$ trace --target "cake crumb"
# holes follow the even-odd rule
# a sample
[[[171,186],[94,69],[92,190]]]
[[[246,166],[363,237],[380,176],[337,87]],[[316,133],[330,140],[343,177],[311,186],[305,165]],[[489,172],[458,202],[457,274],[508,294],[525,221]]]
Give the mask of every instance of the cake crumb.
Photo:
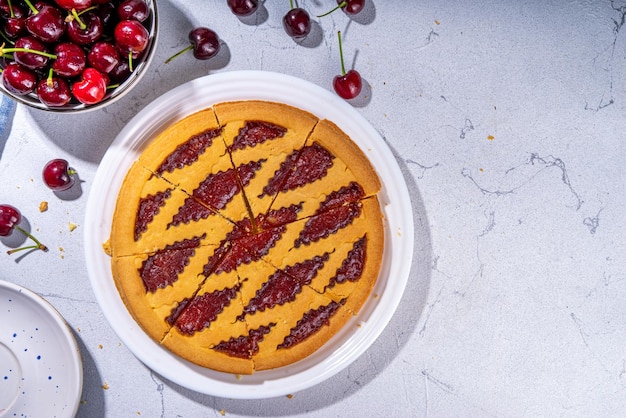
[[[108,240],[102,244],[102,247],[105,253],[106,254],[110,256],[111,256],[112,252],[111,253],[110,241]]]
[[[99,349],[103,349],[103,345],[101,344],[99,344],[98,347]]]
[[[77,225],[71,222],[69,224],[69,230],[70,232],[74,231],[77,227]]]
[[[288,394],[287,397],[288,399],[292,399],[294,395],[292,394]]]
[[[48,202],[46,201],[41,201],[39,205],[39,210],[40,212],[44,212],[48,210]]]
[[[492,141],[496,138],[492,135],[488,135],[487,138],[488,140]]]
[[[220,409],[220,414],[223,416],[225,416],[226,412],[223,408],[221,411]]]
[[[109,385],[105,382],[102,386],[102,387],[104,390],[108,390],[109,389]]]

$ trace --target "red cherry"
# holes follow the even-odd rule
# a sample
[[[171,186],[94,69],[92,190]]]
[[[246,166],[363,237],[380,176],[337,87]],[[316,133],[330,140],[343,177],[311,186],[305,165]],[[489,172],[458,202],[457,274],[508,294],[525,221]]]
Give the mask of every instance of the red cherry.
[[[341,64],[342,74],[334,77],[333,82],[333,87],[336,93],[341,97],[345,99],[352,99],[358,96],[362,89],[362,79],[360,74],[356,70],[352,69],[347,72],[345,70],[341,37],[341,33],[339,30],[338,35]]]
[[[76,44],[69,42],[66,42],[55,45],[54,52],[57,57],[53,62],[51,66],[55,73],[62,77],[73,78],[79,75],[85,69],[87,60],[83,49]]]
[[[148,17],[150,13],[149,8],[147,4],[144,0],[123,0],[117,7],[117,15],[120,20],[136,20],[141,22],[145,21]]]
[[[310,17],[307,11],[301,8],[293,8],[287,12],[283,18],[283,26],[285,31],[288,35],[296,40],[304,39],[310,33],[311,25]]]
[[[62,8],[66,10],[70,10],[74,9],[78,11],[79,10],[83,10],[88,8],[92,6],[92,0],[55,0],[55,3]]]
[[[240,16],[248,16],[254,13],[258,8],[258,0],[227,0],[227,3],[233,14]]]
[[[352,99],[358,96],[362,89],[362,79],[359,73],[355,70],[349,70],[348,72],[340,76],[338,75],[334,77],[333,82],[333,87],[336,93],[341,97],[345,99]]]
[[[343,9],[345,13],[351,15],[355,15],[359,13],[363,9],[365,4],[365,0],[337,0],[338,6]]]
[[[13,14],[6,17],[3,27],[4,31],[9,38],[14,39],[27,33],[26,27],[26,23],[27,15],[23,8],[19,7],[15,5],[12,5]]]
[[[11,234],[16,225],[20,224],[21,218],[21,214],[18,209],[10,205],[2,204],[0,207],[0,236],[7,236]]]
[[[45,184],[51,189],[55,191],[61,191],[66,190],[73,186],[75,180],[72,174],[76,174],[74,170],[70,168],[68,162],[63,159],[53,159],[45,165],[42,171],[42,176]]]
[[[11,62],[7,64],[2,72],[2,78],[3,86],[9,91],[17,95],[25,95],[31,93],[36,88],[37,80],[37,76],[34,71],[23,66],[16,62]]]
[[[60,10],[55,7],[43,2],[38,2],[35,6],[33,12],[26,20],[26,28],[31,34],[40,40],[47,43],[52,43],[58,41],[65,32],[64,17]]]
[[[191,30],[188,35],[190,45],[189,45],[166,60],[165,63],[168,63],[177,57],[190,50],[193,50],[194,57],[199,60],[207,60],[217,55],[220,49],[220,44],[218,36],[215,32],[208,28],[204,27],[198,27]]]
[[[89,11],[78,16],[76,16],[67,23],[67,35],[73,42],[79,45],[87,45],[96,41],[102,37],[104,30],[104,26],[100,17],[96,12]]]
[[[109,73],[119,64],[119,53],[113,44],[108,42],[98,42],[92,46],[92,47],[88,54],[87,59],[90,66],[103,73]]]
[[[37,96],[42,103],[50,107],[60,107],[65,105],[70,102],[72,98],[70,89],[68,84],[63,78],[51,76],[45,79],[41,79],[37,84],[36,91]]]
[[[14,56],[15,61],[28,68],[32,69],[43,68],[48,64],[49,58],[49,52],[44,44],[34,37],[32,36],[25,36],[16,40],[14,47]],[[5,48],[3,52],[9,52],[12,48]]]
[[[9,236],[15,228],[24,234],[33,241],[36,245],[27,246],[7,251],[7,254],[12,254],[19,251],[30,249],[39,249],[43,251],[48,251],[48,248],[40,242],[32,235],[18,226],[22,218],[21,214],[17,208],[7,204],[0,204],[0,236]]]
[[[80,80],[74,83],[71,90],[74,97],[82,103],[88,105],[99,103],[104,97],[106,93],[107,79],[105,76],[94,68],[88,67],[82,72]]]
[[[147,47],[149,39],[149,34],[146,28],[139,21],[133,20],[123,20],[117,24],[114,30],[114,40],[119,51],[122,56],[131,56],[136,59],[145,49]]]
[[[323,17],[328,15],[341,8],[346,14],[351,15],[355,15],[361,12],[365,5],[365,0],[336,0],[337,6],[329,11],[321,15],[316,16],[319,17]]]

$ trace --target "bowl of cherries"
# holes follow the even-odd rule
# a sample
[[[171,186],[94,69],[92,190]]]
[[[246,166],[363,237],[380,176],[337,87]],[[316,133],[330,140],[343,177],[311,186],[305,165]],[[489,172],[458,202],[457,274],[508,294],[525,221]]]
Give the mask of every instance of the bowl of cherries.
[[[0,91],[19,102],[38,109],[62,112],[75,112],[97,109],[116,101],[129,91],[141,79],[154,55],[157,37],[157,9],[156,0],[0,0],[0,62],[1,76]]]

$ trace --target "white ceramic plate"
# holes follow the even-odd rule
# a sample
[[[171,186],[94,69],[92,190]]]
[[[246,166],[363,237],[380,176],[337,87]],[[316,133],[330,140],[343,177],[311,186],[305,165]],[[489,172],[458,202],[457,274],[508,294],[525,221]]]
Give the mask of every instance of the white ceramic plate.
[[[0,281],[0,417],[35,417],[39,416],[62,417],[72,417],[76,414],[82,392],[83,372],[80,352],[73,334],[60,314],[46,300],[29,290],[8,282]]]
[[[130,121],[114,141],[104,156],[94,179],[87,206],[86,217],[85,247],[88,272],[97,299],[107,319],[120,338],[135,355],[149,367],[168,379],[191,390],[215,396],[243,399],[266,398],[294,393],[319,383],[347,367],[371,345],[389,322],[401,299],[410,271],[414,241],[413,216],[408,189],[393,154],[376,130],[349,104],[327,90],[298,78],[276,73],[253,71],[239,71],[209,75],[184,84],[165,94],[146,107]],[[127,171],[152,138],[170,124],[190,114],[219,102],[253,99],[281,102],[297,107],[333,121],[357,143],[370,159],[382,181],[383,187],[379,195],[385,218],[386,240],[381,273],[370,298],[359,313],[332,339],[314,354],[292,365],[239,377],[199,367],[172,354],[150,339],[130,316],[117,291],[112,276],[109,257],[104,254],[102,244],[108,240],[117,195]]]

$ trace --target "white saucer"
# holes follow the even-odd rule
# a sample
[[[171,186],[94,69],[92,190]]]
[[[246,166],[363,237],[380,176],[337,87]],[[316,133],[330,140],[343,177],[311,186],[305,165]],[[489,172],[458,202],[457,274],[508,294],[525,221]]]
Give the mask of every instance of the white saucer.
[[[73,417],[77,412],[82,392],[83,373],[81,357],[75,338],[61,315],[45,300],[33,292],[15,284],[0,280],[0,417]]]

